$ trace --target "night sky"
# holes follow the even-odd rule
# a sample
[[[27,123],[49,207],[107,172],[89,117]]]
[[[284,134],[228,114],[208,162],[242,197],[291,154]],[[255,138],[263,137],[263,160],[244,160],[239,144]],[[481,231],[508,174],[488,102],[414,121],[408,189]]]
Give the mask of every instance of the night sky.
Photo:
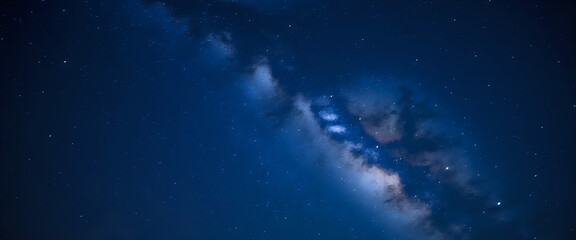
[[[129,0],[79,1],[51,0],[1,1],[0,7],[0,239],[94,240],[99,239],[397,239],[488,239],[576,239],[576,1],[563,0],[394,1],[254,0]]]

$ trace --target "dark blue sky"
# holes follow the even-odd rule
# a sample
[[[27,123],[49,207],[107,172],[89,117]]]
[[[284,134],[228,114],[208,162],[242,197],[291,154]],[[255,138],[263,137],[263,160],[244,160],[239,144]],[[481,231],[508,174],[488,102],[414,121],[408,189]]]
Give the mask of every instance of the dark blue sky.
[[[0,239],[571,239],[575,237],[576,99],[576,3],[572,1],[416,1],[224,0],[202,1],[156,0],[82,1],[47,0],[41,1],[3,1],[0,5]]]

